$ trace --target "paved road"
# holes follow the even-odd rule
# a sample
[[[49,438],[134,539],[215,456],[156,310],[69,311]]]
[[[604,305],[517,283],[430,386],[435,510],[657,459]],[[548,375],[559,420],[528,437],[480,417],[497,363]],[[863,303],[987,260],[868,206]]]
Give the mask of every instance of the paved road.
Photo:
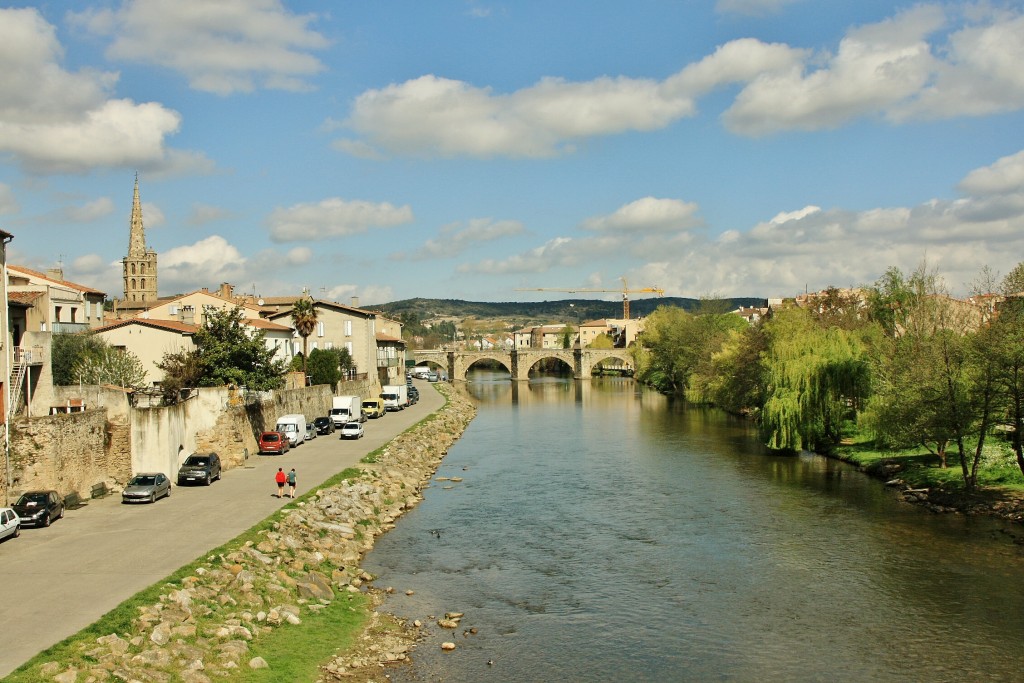
[[[290,500],[277,498],[274,477],[277,467],[296,468],[299,495],[346,468],[444,404],[444,398],[426,382],[417,382],[422,399],[414,406],[365,423],[366,437],[357,441],[342,441],[334,436],[322,436],[280,456],[250,456],[243,467],[225,471],[221,480],[208,487],[172,487],[172,495],[152,505],[121,505],[119,495],[89,502],[85,507],[69,512],[47,529],[24,529],[20,538],[0,542],[0,621],[6,628],[0,655],[0,677],[5,676],[37,653],[88,626],[124,600],[253,526]]]

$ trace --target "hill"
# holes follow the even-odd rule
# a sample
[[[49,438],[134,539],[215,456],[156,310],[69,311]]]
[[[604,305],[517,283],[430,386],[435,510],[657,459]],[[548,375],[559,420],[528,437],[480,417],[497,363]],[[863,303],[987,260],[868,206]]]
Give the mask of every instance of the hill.
[[[454,299],[438,299],[414,298],[370,306],[364,308],[383,311],[389,316],[397,319],[426,321],[439,319],[458,320],[473,317],[481,320],[498,319],[521,326],[559,322],[571,323],[580,320],[585,321],[606,318],[622,318],[622,301],[602,301],[590,299],[566,299],[538,302],[477,302]],[[675,297],[650,297],[630,300],[631,317],[646,316],[660,306],[674,306],[693,311],[706,303],[698,299]],[[725,310],[734,310],[740,306],[764,306],[764,299],[749,297],[738,297],[721,300]]]

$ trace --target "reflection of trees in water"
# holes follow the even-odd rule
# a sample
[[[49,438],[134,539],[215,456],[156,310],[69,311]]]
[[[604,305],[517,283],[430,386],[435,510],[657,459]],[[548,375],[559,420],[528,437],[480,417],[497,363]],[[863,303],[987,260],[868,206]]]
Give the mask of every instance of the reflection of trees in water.
[[[563,361],[556,358],[546,358],[540,360],[531,367],[529,371],[529,378],[540,376],[573,377],[573,369]]]

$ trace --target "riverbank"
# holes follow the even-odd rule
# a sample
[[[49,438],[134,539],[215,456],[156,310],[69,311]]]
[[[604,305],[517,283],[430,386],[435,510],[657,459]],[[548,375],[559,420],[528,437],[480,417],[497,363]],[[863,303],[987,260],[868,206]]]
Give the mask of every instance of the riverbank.
[[[347,470],[295,500],[248,531],[120,605],[90,627],[37,656],[4,679],[15,683],[141,680],[205,683],[214,680],[230,681],[369,680],[380,673],[379,662],[403,659],[404,649],[388,650],[386,636],[395,628],[372,610],[375,603],[364,586],[371,577],[362,571],[359,563],[378,535],[392,528],[396,519],[419,502],[422,490],[452,443],[458,439],[476,412],[471,400],[447,386],[436,386],[446,398],[445,406],[370,455],[359,468]],[[336,657],[339,646],[369,653],[348,659]]]

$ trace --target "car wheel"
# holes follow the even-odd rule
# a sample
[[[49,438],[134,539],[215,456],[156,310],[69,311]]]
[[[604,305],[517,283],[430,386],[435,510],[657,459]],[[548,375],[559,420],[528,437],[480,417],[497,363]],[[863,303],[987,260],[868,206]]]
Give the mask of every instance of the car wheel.
[[[150,500],[148,501],[152,504],[155,503],[156,498],[155,493],[156,492],[152,492],[150,495]]]
[[[58,519],[58,520],[63,518],[65,511],[66,510],[62,507],[56,519]]]
[[[205,484],[206,486],[210,486],[212,482],[211,474],[207,474],[205,480]]]
[[[16,526],[13,534],[13,538],[17,538],[20,536],[20,532],[21,528],[19,524],[18,526]]]
[[[45,527],[49,527],[51,523],[51,518],[49,513],[47,513],[44,518],[43,525]]]

